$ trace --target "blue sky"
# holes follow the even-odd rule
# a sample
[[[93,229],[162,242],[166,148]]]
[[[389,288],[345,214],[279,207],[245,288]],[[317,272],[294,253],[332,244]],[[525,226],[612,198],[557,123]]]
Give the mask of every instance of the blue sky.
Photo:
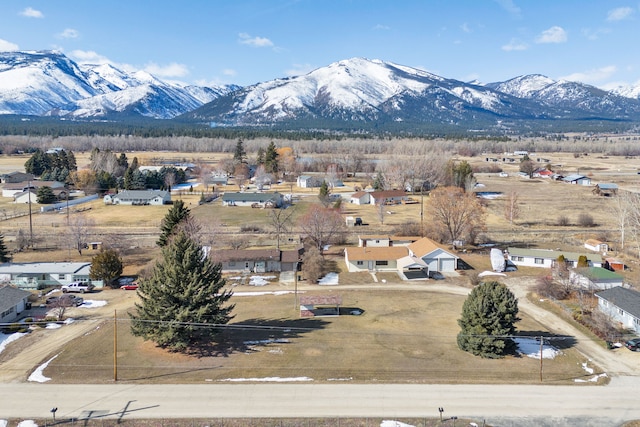
[[[108,62],[127,70],[144,69],[163,79],[202,84],[232,83],[248,85],[276,78],[302,74],[339,60],[357,57],[383,60],[423,69],[447,78],[496,82],[526,74],[542,74],[555,79],[569,79],[607,88],[623,84],[640,83],[640,1],[592,0],[235,0],[189,0],[177,1],[155,0],[36,0],[32,1],[2,0],[0,4],[0,50],[59,50],[78,62]]]

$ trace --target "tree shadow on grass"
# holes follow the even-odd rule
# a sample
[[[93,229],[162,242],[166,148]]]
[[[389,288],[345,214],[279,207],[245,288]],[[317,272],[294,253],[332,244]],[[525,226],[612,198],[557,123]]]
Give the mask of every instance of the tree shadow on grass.
[[[543,345],[551,346],[559,350],[566,350],[574,347],[577,343],[576,338],[573,336],[556,334],[546,331],[518,331],[512,338],[527,338],[536,341],[539,345],[541,337],[543,341]],[[514,349],[516,358],[521,356],[521,354],[517,352],[517,345]]]

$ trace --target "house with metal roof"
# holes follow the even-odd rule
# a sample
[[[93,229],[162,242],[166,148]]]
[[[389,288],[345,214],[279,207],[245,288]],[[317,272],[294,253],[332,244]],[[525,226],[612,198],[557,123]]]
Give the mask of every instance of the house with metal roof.
[[[585,267],[581,268],[577,268],[569,273],[571,282],[585,289],[592,290],[600,290],[609,289],[614,287],[623,285],[623,276],[614,272],[601,267]]]
[[[8,323],[13,322],[18,319],[20,313],[27,309],[27,302],[30,292],[16,288],[12,286],[4,286],[0,288],[0,323]]]
[[[0,174],[0,183],[5,184],[18,183],[23,182],[27,182],[36,178],[33,174],[24,172],[17,171],[13,171],[8,173]]]
[[[122,205],[162,205],[171,203],[171,195],[169,191],[153,190],[125,190],[116,194],[108,194],[104,196],[103,200],[105,204]]]
[[[304,248],[287,250],[273,249],[256,249],[218,250],[209,252],[212,259],[216,262],[222,263],[222,273],[259,273],[272,272],[295,271],[300,263]]]
[[[618,322],[625,328],[633,330],[636,334],[640,335],[640,293],[634,290],[618,286],[598,292],[594,295],[598,298],[598,308],[604,313],[609,316],[614,320]]]
[[[222,197],[222,202],[223,206],[239,206],[262,207],[280,208],[283,204],[284,198],[282,194],[278,192],[271,193],[245,192],[225,192]]]
[[[507,256],[510,261],[517,266],[522,266],[548,268],[555,266],[557,260],[560,255],[564,256],[565,260],[569,267],[577,267],[580,256],[584,255],[587,259],[587,263],[589,267],[602,267],[602,257],[600,254],[588,253],[579,253],[564,251],[541,249],[530,249],[510,247],[507,250]]]
[[[90,271],[91,263],[77,262],[27,262],[25,263],[8,263],[0,264],[0,282],[7,282],[21,289],[42,289],[48,286],[60,286],[76,282],[87,282],[91,283],[98,288],[103,286],[102,280],[90,280]]]
[[[591,184],[591,179],[585,176],[577,174],[572,174],[562,178],[562,181],[566,183],[577,185],[590,186]]]

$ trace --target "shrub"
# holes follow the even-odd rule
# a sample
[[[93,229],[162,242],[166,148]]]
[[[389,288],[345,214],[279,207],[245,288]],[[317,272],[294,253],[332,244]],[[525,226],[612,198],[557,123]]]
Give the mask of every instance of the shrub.
[[[560,226],[566,226],[570,225],[570,222],[567,216],[566,215],[562,215],[558,217],[557,221],[557,225]]]
[[[591,227],[595,226],[595,223],[593,218],[590,214],[586,213],[581,213],[578,218],[578,224],[583,227]]]

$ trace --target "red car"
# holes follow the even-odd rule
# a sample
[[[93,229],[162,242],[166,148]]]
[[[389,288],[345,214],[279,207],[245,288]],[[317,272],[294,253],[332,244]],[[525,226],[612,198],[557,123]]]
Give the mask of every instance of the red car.
[[[138,284],[136,283],[129,283],[131,284],[122,285],[120,288],[120,289],[127,290],[137,290],[138,288]]]

